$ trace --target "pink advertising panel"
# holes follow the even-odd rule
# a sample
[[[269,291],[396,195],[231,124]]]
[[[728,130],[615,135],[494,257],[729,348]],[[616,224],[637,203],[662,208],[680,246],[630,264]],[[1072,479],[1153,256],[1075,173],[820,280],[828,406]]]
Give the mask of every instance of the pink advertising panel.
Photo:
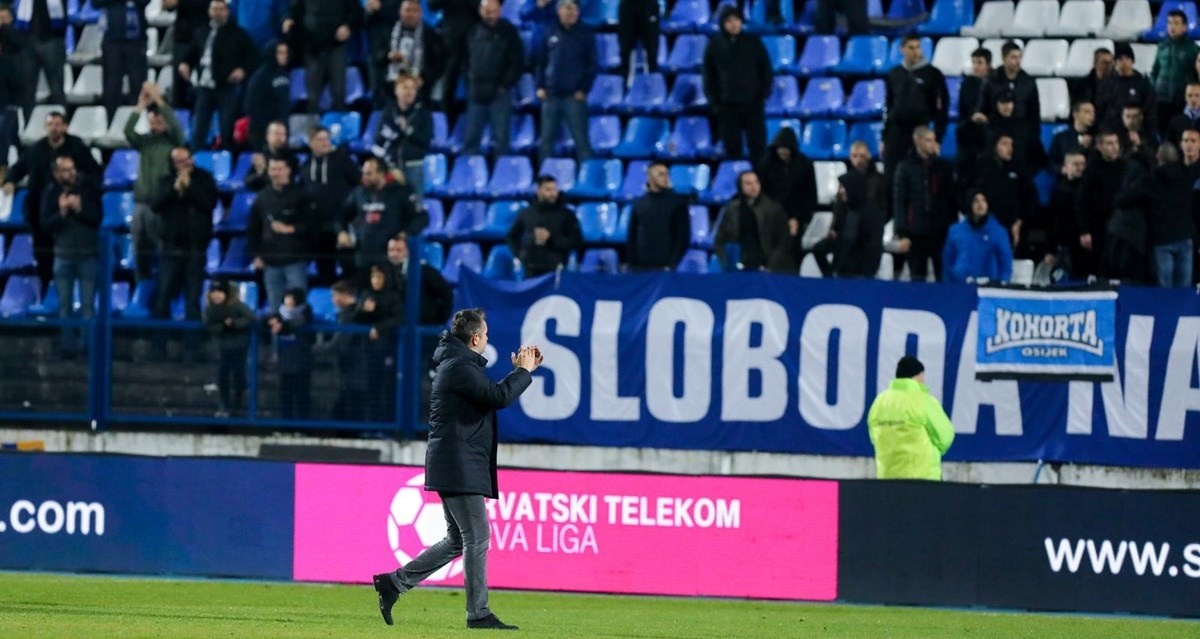
[[[492,533],[488,567],[491,587],[592,592],[748,597],[778,599],[833,600],[837,595],[838,486],[831,481],[511,470],[500,470],[500,499],[487,501]],[[423,491],[423,468],[415,467],[296,464],[294,579],[304,581],[367,583],[373,573],[393,570],[445,535],[445,521],[437,494]],[[429,585],[462,585],[462,565],[456,560],[424,582]]]

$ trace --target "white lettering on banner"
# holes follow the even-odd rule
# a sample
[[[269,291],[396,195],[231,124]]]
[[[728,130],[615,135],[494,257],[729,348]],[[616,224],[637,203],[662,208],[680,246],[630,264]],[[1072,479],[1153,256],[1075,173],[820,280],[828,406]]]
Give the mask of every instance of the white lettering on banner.
[[[990,405],[994,407],[996,435],[1019,436],[1023,434],[1023,425],[1017,381],[980,381],[975,379],[976,340],[971,337],[977,334],[977,312],[971,312],[961,349],[951,419],[957,434],[972,434],[976,432],[980,405]]]
[[[786,309],[776,302],[762,299],[732,300],[727,302],[723,344],[722,375],[721,418],[726,421],[771,422],[783,418],[787,411],[788,399],[786,368],[780,358],[786,349],[789,324]],[[752,371],[758,371],[761,381],[761,389],[757,397],[750,397],[750,379]],[[753,325],[761,326],[762,337],[760,346],[751,346],[751,334]]]
[[[105,510],[102,503],[77,501],[62,503],[50,499],[39,504],[22,499],[14,502],[10,508],[8,522],[13,531],[22,534],[37,532],[54,535],[63,532],[71,536],[77,532],[84,535],[94,534],[102,537],[105,533]],[[7,528],[0,520],[0,533]]]
[[[1135,315],[1130,318],[1126,339],[1124,359],[1124,384],[1121,371],[1114,366],[1113,381],[1100,383],[1108,434],[1112,436],[1136,439],[1146,439],[1148,435],[1149,356],[1153,334],[1154,316]],[[1069,387],[1067,433],[1090,435],[1092,431],[1095,382],[1070,382]]]
[[[668,297],[657,301],[650,310],[646,333],[646,405],[652,416],[660,421],[674,423],[695,423],[708,415],[711,403],[712,369],[712,342],[715,320],[713,310],[704,302],[690,298]],[[681,323],[683,327],[682,370],[682,396],[675,397],[675,329]]]
[[[877,393],[887,389],[893,379],[897,362],[906,354],[906,343],[910,335],[917,336],[917,358],[926,363],[925,382],[931,395],[942,402],[943,398],[946,343],[946,330],[944,322],[937,314],[928,311],[918,310],[884,308],[882,312],[878,354],[877,379]]]
[[[813,427],[832,430],[846,430],[854,428],[861,422],[865,406],[866,382],[866,354],[869,323],[864,311],[857,306],[828,304],[814,307],[807,315],[802,326],[800,340],[799,410],[802,418]],[[839,333],[837,370],[835,386],[836,402],[830,405],[827,400],[830,381],[827,373],[831,337],[835,329]]]
[[[640,496],[605,495],[603,500],[607,507],[607,523],[614,525],[649,527],[722,528],[740,528],[740,500],[696,498],[661,497],[652,502],[648,497]]]
[[[618,340],[621,323],[622,303],[618,301],[596,301],[591,332],[591,376],[590,413],[591,419],[599,421],[638,421],[641,416],[641,401],[639,397],[620,397],[618,390],[619,361],[618,350]]]
[[[991,354],[1004,349],[1043,344],[1061,345],[1082,350],[1097,356],[1102,356],[1105,344],[1097,337],[1097,316],[1095,310],[1058,314],[1041,314],[1014,312],[1007,309],[996,307],[995,312],[996,333],[986,339],[986,353]]]
[[[1184,434],[1185,420],[1189,411],[1200,411],[1200,389],[1193,386],[1191,381],[1196,370],[1197,358],[1200,353],[1200,318],[1192,317],[1182,317],[1178,322],[1167,365],[1155,438],[1164,441],[1182,441]]]
[[[520,397],[520,405],[525,414],[534,419],[545,420],[560,420],[572,417],[578,409],[581,392],[581,365],[573,350],[551,341],[547,333],[547,323],[552,320],[556,321],[557,336],[578,337],[581,333],[581,309],[575,301],[565,296],[554,295],[543,298],[534,303],[527,312],[521,330],[521,344],[539,344],[545,361],[544,367],[554,374],[554,394],[550,395],[546,393],[547,379],[540,375],[534,376],[531,386]]]

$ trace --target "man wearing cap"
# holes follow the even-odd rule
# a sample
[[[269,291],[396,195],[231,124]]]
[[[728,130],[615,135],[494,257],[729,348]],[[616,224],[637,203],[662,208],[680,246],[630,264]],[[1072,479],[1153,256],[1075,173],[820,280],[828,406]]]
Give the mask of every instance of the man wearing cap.
[[[1134,103],[1140,106],[1150,128],[1155,130],[1157,126],[1155,119],[1157,115],[1154,90],[1148,79],[1134,68],[1135,57],[1131,44],[1122,42],[1115,46],[1115,72],[1108,75],[1099,85],[1095,102],[1097,114],[1097,122],[1104,126],[1120,128],[1123,108],[1128,104]]]
[[[924,383],[924,366],[917,358],[905,356],[897,363],[896,378],[875,400],[868,415],[869,436],[874,447],[877,467],[877,477],[881,479],[925,479],[938,481],[942,479],[941,458],[950,447],[954,438],[953,426],[939,402],[931,395]]]
[[[727,5],[720,12],[720,32],[712,36],[706,47],[703,58],[703,89],[715,113],[718,134],[724,145],[728,159],[744,159],[748,157],[755,161],[763,157],[767,147],[766,140],[765,105],[773,89],[774,76],[769,56],[763,42],[758,36],[744,33],[744,18],[737,6]],[[744,132],[750,155],[746,155],[742,142]]]

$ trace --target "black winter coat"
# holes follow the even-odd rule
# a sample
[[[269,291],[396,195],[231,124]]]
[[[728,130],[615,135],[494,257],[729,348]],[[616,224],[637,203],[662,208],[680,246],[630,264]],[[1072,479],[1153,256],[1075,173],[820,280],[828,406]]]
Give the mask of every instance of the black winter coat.
[[[493,28],[481,22],[473,27],[467,39],[466,72],[468,101],[477,103],[490,102],[499,92],[509,90],[517,83],[524,68],[524,47],[517,29],[508,20],[501,18]]]
[[[336,40],[336,30],[343,25],[347,25],[353,30],[361,26],[363,15],[362,4],[357,0],[292,0],[289,15],[295,22],[292,35],[299,36],[299,41],[307,46],[307,50],[312,53],[327,51],[339,45]],[[301,29],[303,33],[298,33],[294,29]],[[346,42],[353,42],[353,38]]]
[[[910,238],[914,236],[944,238],[950,225],[956,221],[959,202],[953,166],[949,161],[939,157],[923,160],[914,152],[898,166],[894,180],[893,210],[894,232],[897,239]]]
[[[766,155],[760,163],[757,171],[762,181],[763,191],[772,199],[780,204],[789,218],[798,220],[802,227],[806,227],[817,207],[817,191],[814,165],[810,158],[801,152],[795,131],[789,127],[782,127],[771,143]],[[791,150],[791,160],[785,164],[778,156],[777,149],[782,147]]]
[[[888,73],[886,81],[887,87],[885,127],[891,129],[896,127],[908,131],[917,126],[932,123],[936,137],[940,140],[946,132],[950,103],[944,75],[933,65],[926,63],[912,69],[907,69],[902,64],[895,67]]]
[[[1156,167],[1152,170],[1140,172],[1137,179],[1130,188],[1118,195],[1116,203],[1119,208],[1139,209],[1144,212],[1149,224],[1149,240],[1152,247],[1193,239],[1191,208],[1194,177],[1178,162]]]
[[[766,48],[759,37],[743,33],[736,38],[732,38],[722,32],[712,37],[706,46],[703,57],[703,84],[705,93],[710,103],[716,106],[724,104],[736,106],[763,107],[772,92],[774,74]]]
[[[497,462],[498,440],[496,411],[511,405],[532,382],[531,374],[523,368],[516,368],[497,384],[488,379],[484,367],[487,360],[468,348],[463,342],[446,332],[432,358],[437,365],[430,401],[430,424],[427,448],[425,486],[427,490],[461,494],[477,494],[494,499],[498,497]]]
[[[991,213],[1000,224],[1008,230],[1017,220],[1034,218],[1038,205],[1036,189],[1030,176],[1015,162],[1002,162],[994,157],[982,160],[975,184],[976,188],[984,193],[990,208]]]
[[[519,213],[507,235],[507,243],[513,255],[519,258],[527,272],[542,273],[555,270],[558,266],[566,264],[570,253],[581,249],[583,245],[582,233],[575,213],[562,204],[561,200],[548,204],[536,201]],[[548,242],[540,246],[535,243],[534,232],[537,227],[546,228],[550,234]]]
[[[996,115],[996,99],[1007,90],[1014,94],[1014,119],[1036,126],[1040,119],[1040,100],[1035,79],[1024,71],[1019,71],[1015,79],[1010,80],[1002,66],[992,71],[983,85],[975,111],[982,113],[991,119]],[[971,114],[959,114],[966,120]]]
[[[241,68],[247,79],[257,66],[259,58],[259,52],[249,34],[231,20],[217,30],[212,49],[212,76],[216,88],[223,88],[230,85],[227,78],[234,69]],[[211,24],[207,24],[196,30],[190,46],[183,59],[199,76],[201,62],[207,40],[212,29]],[[270,57],[274,58],[273,51]]]
[[[249,344],[250,327],[256,319],[254,312],[248,305],[233,296],[235,293],[227,289],[225,303],[219,305],[210,303],[204,309],[203,320],[206,331],[221,351],[247,351]],[[228,319],[233,321],[228,326],[224,321]]]
[[[1156,128],[1155,92],[1149,80],[1139,72],[1135,71],[1129,76],[1121,76],[1113,72],[1099,83],[1094,101],[1096,113],[1096,123],[1121,129],[1123,107],[1131,103],[1135,103],[1141,106],[1147,128],[1152,129]]]
[[[296,184],[288,184],[280,192],[269,187],[259,192],[251,208],[247,231],[247,249],[252,256],[261,258],[267,266],[279,266],[292,263],[309,261],[316,216],[312,200],[308,198],[304,188]],[[275,232],[272,228],[272,221],[294,226],[294,232],[287,234]]]
[[[438,270],[427,264],[420,264],[420,294],[419,298],[420,312],[419,323],[424,326],[443,325],[449,320],[453,306],[453,290]],[[390,282],[399,297],[402,311],[400,321],[406,321],[407,287],[407,276],[401,266],[391,265]]]
[[[66,134],[62,145],[54,149],[45,137],[26,149],[19,157],[18,161],[10,167],[4,182],[16,185],[28,176],[27,195],[25,206],[25,216],[28,224],[35,233],[42,232],[39,222],[43,191],[53,180],[53,169],[56,156],[68,155],[73,158],[78,173],[90,175],[98,180],[101,176],[101,170],[87,145],[77,136]]]
[[[42,222],[46,230],[54,236],[54,255],[66,257],[88,257],[97,255],[99,251],[99,228],[103,217],[99,184],[90,176],[78,174],[74,185],[66,186],[54,182],[44,191],[42,203]],[[81,210],[77,213],[63,214],[58,205],[59,194],[65,193],[72,195],[79,195],[81,199]]]
[[[164,253],[189,253],[205,251],[212,236],[213,226],[213,213],[218,197],[218,190],[212,174],[197,167],[192,170],[190,186],[181,192],[177,192],[174,187],[176,173],[173,169],[159,181],[155,197],[151,203],[151,209],[163,218],[162,235]]]
[[[339,231],[349,231],[355,239],[357,265],[362,266],[385,263],[388,241],[403,231],[414,237],[428,225],[428,215],[408,186],[388,182],[379,192],[363,186],[355,190],[347,201],[345,216],[350,222],[339,227]]]
[[[690,219],[687,201],[680,195],[672,191],[647,192],[647,193],[633,202],[628,234],[627,263],[632,270],[650,270],[675,269],[682,260],[690,244]]]
[[[344,149],[338,148],[321,157],[311,156],[303,165],[298,173],[299,181],[305,185],[316,207],[317,217],[324,230],[328,230],[345,221],[341,215],[347,199],[351,193],[361,182],[361,169]]]
[[[271,121],[278,120],[287,121],[291,108],[291,77],[288,69],[280,67],[276,62],[274,54],[274,44],[267,48],[264,62],[250,77],[247,84],[244,100],[244,111],[250,119],[251,130],[264,132]]]
[[[390,166],[403,168],[404,163],[411,161],[421,161],[429,151],[433,136],[433,120],[431,111],[419,100],[411,105],[405,110],[401,110],[397,102],[392,99],[385,108],[382,114],[372,153],[386,161]]]

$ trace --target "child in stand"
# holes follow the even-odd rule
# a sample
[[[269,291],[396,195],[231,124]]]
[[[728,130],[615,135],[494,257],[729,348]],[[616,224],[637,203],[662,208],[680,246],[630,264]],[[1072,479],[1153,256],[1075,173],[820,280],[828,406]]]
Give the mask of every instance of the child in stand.
[[[247,384],[246,369],[250,328],[255,319],[254,311],[239,299],[237,289],[226,282],[216,282],[211,285],[207,295],[207,305],[204,311],[204,324],[208,333],[217,345],[219,354],[218,385],[220,404],[216,417],[229,417],[231,413],[240,412]]]
[[[372,326],[364,347],[366,374],[366,420],[377,422],[389,422],[395,419],[395,402],[396,378],[395,374],[396,346],[396,329],[402,320],[402,301],[394,286],[389,280],[388,269],[373,264],[369,271],[370,288],[361,294],[354,319],[355,323]]]
[[[338,375],[338,394],[332,412],[331,418],[336,421],[361,421],[365,414],[365,406],[366,368],[363,364],[363,347],[367,336],[360,334],[340,331],[335,333],[333,339],[321,345],[322,350],[331,350],[336,354]],[[332,302],[338,310],[337,323],[341,326],[354,325],[358,304],[358,289],[352,280],[344,279],[335,283],[331,288]]]
[[[280,375],[280,412],[283,419],[305,420],[309,418],[311,405],[310,388],[312,365],[312,348],[313,336],[305,327],[312,322],[312,308],[308,305],[305,289],[295,288],[285,292],[281,307],[267,319],[268,326],[276,341],[278,357],[278,368]]]

